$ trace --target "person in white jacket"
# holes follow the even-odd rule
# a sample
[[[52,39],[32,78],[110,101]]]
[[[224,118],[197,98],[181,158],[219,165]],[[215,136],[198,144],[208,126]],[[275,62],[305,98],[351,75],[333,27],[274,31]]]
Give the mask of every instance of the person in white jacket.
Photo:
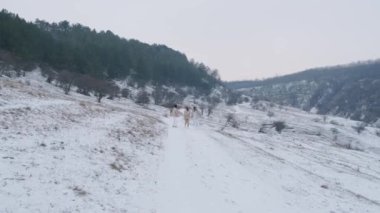
[[[191,117],[192,123],[192,125],[197,126],[199,126],[200,125],[199,120],[201,116],[200,112],[198,111],[196,106],[193,106]]]
[[[189,107],[186,107],[184,113],[184,115],[185,127],[189,127],[191,114],[190,109]]]
[[[176,104],[174,104],[173,108],[171,110],[170,114],[173,119],[173,123],[172,125],[173,127],[177,127],[177,120],[180,115],[179,108],[178,110],[178,105]]]

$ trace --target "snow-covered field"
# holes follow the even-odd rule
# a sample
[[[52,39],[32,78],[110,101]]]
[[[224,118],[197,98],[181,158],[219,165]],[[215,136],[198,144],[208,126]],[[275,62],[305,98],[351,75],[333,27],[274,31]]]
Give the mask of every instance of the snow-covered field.
[[[12,79],[0,77],[0,212],[145,212],[149,213],[272,212],[374,212],[380,212],[380,137],[375,134],[380,130],[369,126],[360,135],[352,128],[357,122],[335,117],[323,117],[291,108],[274,106],[264,103],[255,109],[247,104],[230,107],[220,105],[210,117],[202,117],[200,126],[183,127],[182,123],[178,128],[171,127],[171,119],[166,117],[168,110],[157,106],[140,107],[127,99],[105,100],[99,105],[94,98],[76,94],[64,95],[61,89],[44,81],[36,71],[24,77]],[[280,134],[272,128],[266,128],[264,133],[258,133],[263,124],[270,124],[276,121],[283,121],[287,126]],[[238,129],[228,126],[222,130],[228,113],[234,113],[239,125]],[[268,117],[268,111],[274,112]]]

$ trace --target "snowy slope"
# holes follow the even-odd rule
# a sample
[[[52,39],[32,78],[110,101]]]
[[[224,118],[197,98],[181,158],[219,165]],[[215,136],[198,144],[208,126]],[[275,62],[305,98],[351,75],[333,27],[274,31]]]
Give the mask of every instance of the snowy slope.
[[[97,104],[94,98],[73,93],[67,96],[58,88],[43,81],[35,71],[24,78],[12,79],[0,78],[0,212],[147,212],[152,213],[227,212],[380,212],[380,137],[375,134],[380,130],[369,126],[360,135],[352,128],[357,122],[335,117],[324,118],[295,109],[266,105],[265,109],[257,110],[248,105],[229,107],[220,105],[210,117],[202,117],[200,126],[172,128],[167,109],[154,106],[144,108],[124,99],[111,101],[106,99],[103,104]],[[264,122],[268,124],[279,120],[284,121],[287,127],[281,134],[270,128],[264,133],[257,132]],[[221,130],[228,113],[234,113],[239,124],[239,130],[229,126]],[[273,112],[273,116],[268,117],[268,111]]]
[[[62,91],[54,86],[46,84],[36,75],[26,79],[1,79],[0,116],[0,212],[125,212],[133,207],[130,199],[143,188],[145,173],[154,171],[156,165],[150,163],[156,158],[161,146],[160,135],[165,132],[165,126],[157,119],[160,115],[154,110],[142,109],[129,101],[121,100],[117,102],[105,101],[105,103],[97,104],[94,97],[88,97],[74,94],[67,96],[63,95]]]

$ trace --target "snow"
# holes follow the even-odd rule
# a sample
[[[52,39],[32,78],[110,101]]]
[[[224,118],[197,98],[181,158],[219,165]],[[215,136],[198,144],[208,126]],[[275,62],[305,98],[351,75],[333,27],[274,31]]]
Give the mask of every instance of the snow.
[[[181,122],[178,128],[171,127],[171,119],[167,117],[168,109],[156,106],[141,107],[126,99],[105,100],[99,105],[95,98],[73,93],[66,95],[56,86],[46,83],[37,71],[20,78],[0,78],[0,212],[145,212],[150,213],[223,212],[290,212],[380,212],[380,137],[376,136],[377,127],[367,127],[360,135],[352,128],[357,122],[341,118],[328,116],[325,122],[321,116],[288,107],[280,107],[263,102],[259,103],[275,114],[269,118],[266,110],[255,110],[248,104],[233,106],[219,105],[210,117],[203,116],[198,127],[184,128]],[[269,124],[279,120],[284,121],[288,127],[280,134],[273,129],[268,129],[265,134],[257,131],[263,123]],[[238,129],[228,127],[221,131],[221,127],[226,123],[226,113],[233,113],[240,125]]]

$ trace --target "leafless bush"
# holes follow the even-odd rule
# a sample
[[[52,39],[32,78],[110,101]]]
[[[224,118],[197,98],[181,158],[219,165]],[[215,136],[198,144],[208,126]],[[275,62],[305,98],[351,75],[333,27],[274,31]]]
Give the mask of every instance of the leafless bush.
[[[135,102],[140,105],[145,105],[150,103],[149,95],[145,90],[141,90],[137,95],[136,100]]]
[[[334,128],[332,128],[330,129],[333,135],[333,141],[337,141],[338,139],[338,133],[339,133],[338,129]]]
[[[77,186],[73,187],[72,189],[77,196],[84,196],[88,195],[88,192],[87,192],[81,188]]]
[[[54,80],[56,80],[57,76],[57,74],[50,66],[45,64],[41,64],[40,66],[41,70],[41,73],[43,77],[46,77],[46,82],[49,83],[50,83]]]
[[[123,88],[121,91],[121,96],[124,98],[129,98],[130,92],[131,91],[127,88]]]
[[[85,107],[87,106],[85,102],[84,101],[80,101],[79,104],[80,106]]]
[[[278,133],[281,133],[284,128],[285,130],[286,126],[286,125],[284,121],[275,121],[274,123],[273,121],[273,126]]]
[[[273,127],[272,124],[264,124],[266,123],[262,124],[258,132],[261,133],[266,133],[267,129],[269,129]]]
[[[335,125],[340,125],[337,121],[333,120],[332,121],[331,119],[330,124]]]
[[[211,97],[207,98],[208,105],[207,106],[207,116],[210,116],[213,112],[216,107],[221,101],[218,97]]]
[[[199,106],[200,111],[202,116],[203,116],[205,108],[206,108],[206,105],[204,103],[200,103]]]
[[[86,75],[81,75],[75,82],[76,87],[77,85],[77,92],[84,95],[90,96],[90,92],[92,88],[91,87],[91,83],[93,80],[94,79],[90,76]]]
[[[238,103],[241,96],[241,94],[236,92],[230,91],[228,93],[226,104],[230,106],[232,105],[236,105]]]
[[[156,87],[153,92],[152,95],[154,102],[154,104],[159,105],[161,104],[163,100],[165,95],[163,94],[165,94],[164,89],[162,86],[156,86]]]
[[[121,172],[126,169],[124,167],[122,164],[115,162],[113,163],[111,163],[110,166],[111,168],[119,172]]]
[[[266,133],[267,130],[272,128],[276,128],[274,129],[279,133],[281,133],[286,127],[287,129],[287,127],[284,121],[275,121],[272,123],[268,123],[270,124],[263,123],[260,128],[259,131],[259,133]]]
[[[267,116],[271,118],[272,117],[275,115],[274,112],[270,111],[268,111]]]
[[[67,71],[62,71],[58,74],[57,79],[57,81],[59,85],[64,91],[64,92],[66,95],[69,94],[70,91],[75,79],[77,78],[77,74]]]
[[[376,133],[377,136],[380,137],[380,130],[377,130]]]
[[[322,118],[323,122],[326,123],[328,119],[327,115],[323,115]]]
[[[207,107],[207,116],[210,116],[213,112],[216,106],[215,104],[208,104]]]
[[[110,94],[111,88],[112,83],[102,80],[97,79],[93,79],[91,86],[92,90],[93,90],[95,95],[97,98],[98,103],[100,103],[102,98],[103,98],[108,94]]]
[[[367,125],[367,124],[363,122],[360,122],[358,123],[354,126],[351,127],[359,134],[366,129]]]
[[[338,129],[334,128],[332,128],[330,129],[333,134],[338,134],[339,133]]]
[[[110,81],[111,82],[107,82],[107,87],[108,99],[112,100],[116,97],[118,97],[120,90],[120,89],[114,82]]]
[[[251,105],[252,109],[253,109],[265,112],[267,111],[267,109],[266,105],[260,102],[256,103],[252,103]]]
[[[239,123],[236,118],[235,114],[231,113],[228,113],[226,117],[226,122],[222,128],[221,127],[222,132],[227,126],[230,126],[234,128],[239,128]]]

